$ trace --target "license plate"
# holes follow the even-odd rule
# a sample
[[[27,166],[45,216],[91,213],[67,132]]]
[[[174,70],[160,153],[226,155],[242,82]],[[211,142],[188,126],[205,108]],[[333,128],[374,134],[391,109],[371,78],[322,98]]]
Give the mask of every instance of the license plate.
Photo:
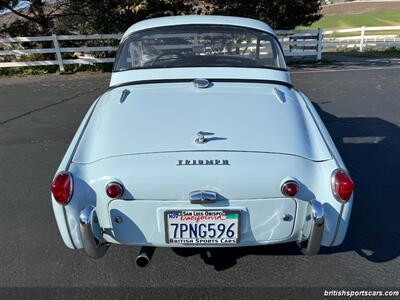
[[[166,236],[166,242],[172,244],[235,244],[239,243],[240,235],[240,211],[224,210],[180,210],[178,211],[166,211],[165,214]]]

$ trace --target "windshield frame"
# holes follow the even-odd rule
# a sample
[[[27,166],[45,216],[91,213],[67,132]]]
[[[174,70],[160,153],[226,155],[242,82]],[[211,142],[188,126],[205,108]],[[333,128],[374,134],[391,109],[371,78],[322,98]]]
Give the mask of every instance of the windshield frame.
[[[234,25],[212,24],[198,24],[194,23],[192,24],[172,25],[149,28],[136,31],[124,36],[120,43],[113,65],[112,72],[114,73],[135,70],[163,69],[180,68],[239,68],[262,69],[269,69],[287,72],[288,70],[283,49],[281,44],[278,39],[275,35],[269,32],[250,27],[240,26]],[[141,32],[153,30],[159,28],[172,28],[183,27],[188,26],[200,26],[229,27],[233,29],[235,28],[242,29],[240,30],[246,29],[268,35],[270,37],[275,41],[278,48],[281,53],[282,57],[285,67],[263,66],[217,66],[213,65],[191,66],[157,66],[135,67],[127,68],[118,70],[116,67],[121,55],[122,49],[124,49],[124,46],[131,36]]]

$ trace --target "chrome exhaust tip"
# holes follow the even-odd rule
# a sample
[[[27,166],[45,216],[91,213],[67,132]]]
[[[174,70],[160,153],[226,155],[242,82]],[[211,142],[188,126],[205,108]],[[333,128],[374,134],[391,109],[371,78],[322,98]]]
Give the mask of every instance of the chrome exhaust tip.
[[[137,255],[136,262],[137,266],[144,268],[145,267],[150,263],[150,260],[148,256],[144,253]]]
[[[137,257],[136,258],[136,265],[142,268],[146,267],[149,264],[154,251],[154,248],[150,247],[142,247]]]

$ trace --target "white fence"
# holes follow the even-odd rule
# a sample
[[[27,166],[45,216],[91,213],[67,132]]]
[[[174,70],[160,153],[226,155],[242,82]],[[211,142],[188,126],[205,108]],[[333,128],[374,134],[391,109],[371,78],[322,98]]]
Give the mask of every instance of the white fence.
[[[106,34],[102,35],[60,35],[29,37],[0,38],[0,68],[51,65],[58,65],[61,72],[64,72],[64,65],[75,64],[112,63],[117,49],[116,45],[122,36],[121,34]],[[301,30],[279,31],[278,29],[277,34],[282,45],[286,56],[302,58],[309,57],[320,60],[322,52],[322,30]],[[87,41],[107,43],[107,47],[103,45],[99,46],[63,47],[59,43],[72,42],[89,42]],[[54,55],[53,59],[24,61],[24,57],[31,59],[33,54],[46,55]],[[39,42],[48,45],[44,48],[36,48],[32,45]],[[109,54],[108,57],[95,57],[105,53]],[[109,44],[115,44],[111,47]]]
[[[323,49],[348,49],[354,48],[362,52],[367,48],[377,48],[400,47],[400,26],[369,27],[362,26],[364,27],[345,29],[324,31],[323,45]],[[349,34],[351,36],[340,36]]]
[[[275,31],[283,48],[286,57],[313,57],[317,60],[321,60],[322,56],[322,46],[323,32],[322,28],[317,30],[277,30]]]
[[[95,35],[61,35],[26,37],[0,38],[0,68],[32,66],[58,65],[60,72],[64,72],[64,65],[75,64],[110,63],[114,61],[115,53],[121,34]],[[386,26],[384,27],[364,27],[336,30],[277,30],[276,32],[284,50],[285,56],[292,58],[309,58],[321,61],[323,51],[327,51],[356,48],[361,52],[368,48],[400,47],[400,26]],[[39,55],[35,59],[35,54]]]
[[[96,46],[74,47],[60,47],[60,42],[65,41],[74,41],[78,42],[87,41],[107,41],[114,40],[114,42],[118,42],[122,36],[121,34],[105,34],[101,35],[61,35],[26,37],[0,38],[0,47],[4,49],[0,51],[0,68],[33,66],[54,65],[58,65],[61,72],[64,72],[64,65],[73,64],[109,63],[114,62],[114,57],[103,57],[85,56],[84,53],[113,52],[117,50],[117,46]],[[54,54],[55,56],[53,60],[42,60],[22,61],[17,58],[34,54]],[[52,45],[52,47],[42,48],[28,48],[23,44],[30,43],[29,47],[36,42],[46,42]],[[64,58],[63,54],[72,53],[74,58]],[[4,61],[6,56],[11,56],[12,61]]]

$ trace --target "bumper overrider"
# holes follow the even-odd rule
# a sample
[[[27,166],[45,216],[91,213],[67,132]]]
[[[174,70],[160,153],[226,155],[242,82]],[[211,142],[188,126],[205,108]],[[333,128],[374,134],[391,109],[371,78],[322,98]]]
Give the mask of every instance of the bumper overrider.
[[[79,225],[83,246],[85,251],[88,256],[94,258],[99,258],[103,256],[107,251],[109,247],[109,244],[96,238],[94,231],[101,233],[101,229],[98,222],[95,210],[93,206],[87,206],[81,210],[80,215],[80,227]]]
[[[306,220],[303,227],[302,233],[298,242],[299,247],[303,254],[309,255],[313,255],[318,254],[320,249],[323,237],[325,218],[324,213],[324,209],[322,204],[316,200],[310,200],[308,207],[308,211],[306,215]]]
[[[312,200],[308,203],[306,218],[298,243],[303,254],[310,255],[316,254],[319,252],[321,245],[323,236],[325,219],[323,206],[318,200]],[[95,207],[91,206],[86,206],[80,213],[80,232],[84,250],[89,257],[96,258],[102,257],[107,251],[110,245],[109,243],[102,239],[102,230],[98,222]]]

